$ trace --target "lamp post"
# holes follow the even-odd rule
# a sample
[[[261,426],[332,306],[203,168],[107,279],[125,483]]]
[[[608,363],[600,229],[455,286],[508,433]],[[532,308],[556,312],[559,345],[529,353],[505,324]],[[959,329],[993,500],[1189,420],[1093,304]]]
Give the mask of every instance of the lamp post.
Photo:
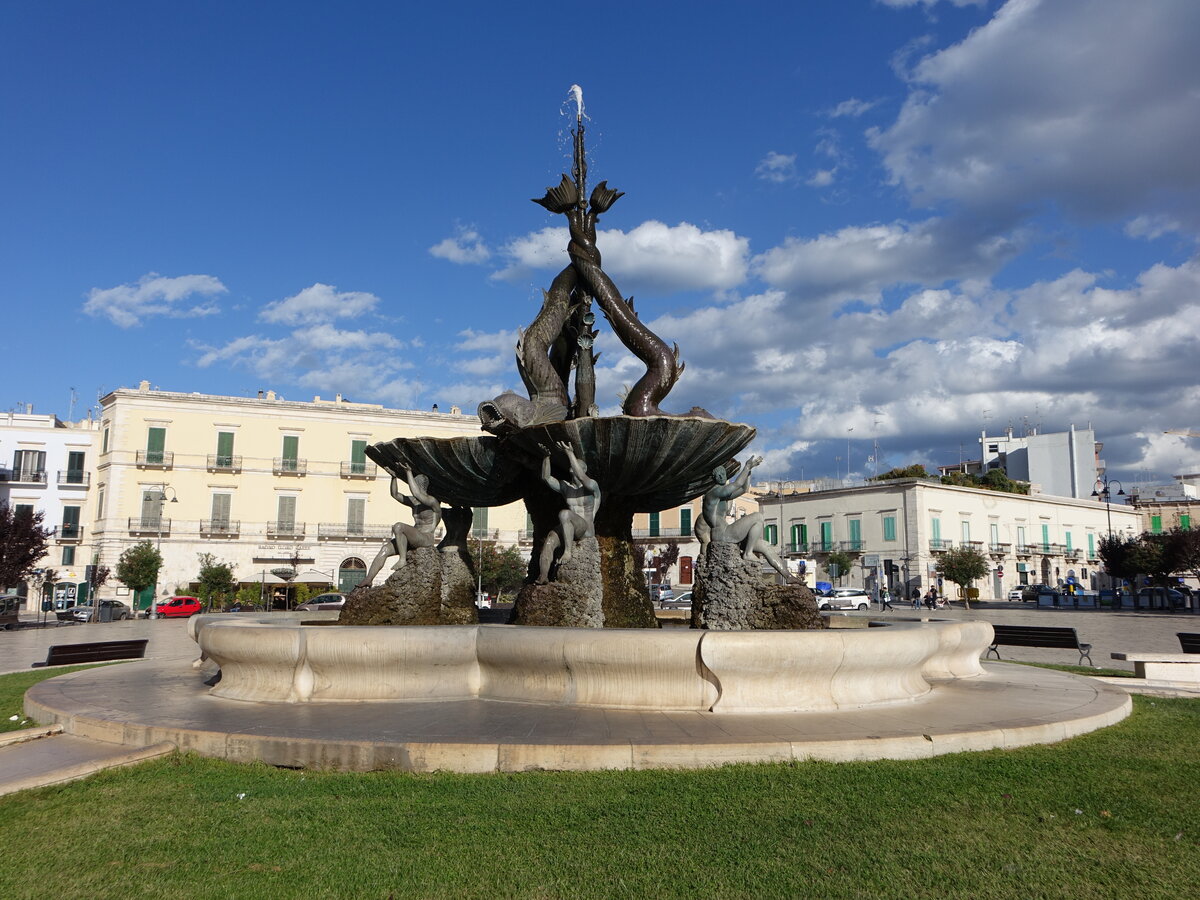
[[[779,513],[778,536],[778,542],[781,550],[786,554],[783,529],[784,521],[784,493],[785,487],[794,492],[795,486],[795,482],[781,482],[779,484]]]
[[[1111,518],[1111,485],[1116,485],[1118,489],[1117,496],[1125,496],[1122,483],[1117,479],[1109,480],[1106,474],[1097,479],[1091,496],[1104,501],[1106,506],[1107,525],[1108,537],[1112,539],[1113,533]]]
[[[166,492],[168,488],[173,492],[169,502],[178,503],[177,493],[174,488],[169,486],[165,483],[160,483],[157,500],[159,505],[157,527],[156,544],[155,548],[160,557],[160,572],[162,567],[161,558],[161,547],[163,512],[167,497]],[[148,618],[157,619],[156,604],[158,577],[156,573],[154,589],[150,601],[150,607],[148,611]]]

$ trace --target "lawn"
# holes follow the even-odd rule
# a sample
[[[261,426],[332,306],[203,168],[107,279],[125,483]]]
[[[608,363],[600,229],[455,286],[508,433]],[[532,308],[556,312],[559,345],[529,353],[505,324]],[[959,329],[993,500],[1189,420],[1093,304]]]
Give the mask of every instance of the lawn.
[[[1174,898],[1194,895],[1200,879],[1200,700],[1137,699],[1134,715],[1116,726],[1053,746],[946,756],[924,761],[828,764],[744,765],[697,771],[467,775],[343,774],[283,770],[177,755],[65,785],[0,798],[0,831],[5,835],[0,897],[274,898],[285,897],[1013,897],[1089,897]]]

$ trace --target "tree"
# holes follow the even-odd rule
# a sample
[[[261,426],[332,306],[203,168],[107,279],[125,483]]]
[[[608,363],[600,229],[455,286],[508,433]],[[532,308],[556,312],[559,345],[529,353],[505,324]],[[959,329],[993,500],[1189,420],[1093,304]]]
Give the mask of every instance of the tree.
[[[990,565],[987,559],[978,551],[970,547],[948,549],[939,560],[938,570],[944,578],[958,585],[964,605],[969,609],[969,598],[968,591],[973,581],[984,577],[990,572]]]
[[[1136,592],[1138,575],[1146,575],[1154,582],[1163,585],[1167,585],[1173,565],[1168,549],[1168,534],[1152,534],[1147,532],[1135,537],[1124,537],[1117,535],[1102,537],[1099,546],[1099,553],[1110,576],[1129,581]]]
[[[1010,493],[1028,495],[1030,487],[1028,483],[1010,479],[1002,469],[991,469],[982,476],[978,476],[970,473],[952,472],[942,476],[940,480],[944,484],[978,488]]]
[[[1163,536],[1165,540],[1166,565],[1174,574],[1183,573],[1200,580],[1200,529],[1174,527]]]
[[[642,551],[640,561],[640,570],[653,569],[653,582],[659,584],[664,583],[669,569],[676,564],[679,558],[679,546],[678,542],[670,541],[664,548],[651,552]]]
[[[31,600],[37,603],[37,607],[30,607],[39,609],[47,586],[52,586],[57,583],[59,575],[56,569],[50,568],[34,569],[28,580],[33,589]]]
[[[474,549],[473,562],[480,566],[482,590],[498,599],[505,593],[515,593],[525,581],[528,571],[528,565],[516,547],[510,546],[499,548],[496,541],[481,541]]]
[[[236,591],[236,582],[233,575],[234,569],[231,564],[218,562],[213,554],[205,552],[198,554],[200,565],[198,595],[202,603],[208,608],[217,600],[223,605],[231,599]]]
[[[846,576],[854,563],[854,559],[848,553],[841,551],[836,551],[829,554],[826,563],[827,569],[833,577],[837,577],[839,581]],[[837,574],[834,576],[835,566]]]
[[[118,579],[133,591],[135,609],[137,602],[137,595],[156,584],[162,561],[161,553],[148,541],[142,541],[131,546],[124,551],[118,560],[115,571]],[[151,610],[155,598],[151,598]]]
[[[880,481],[907,478],[927,478],[931,477],[925,468],[923,464],[915,464],[907,467],[897,467],[873,477],[867,480],[874,481]]]
[[[47,544],[51,531],[41,525],[45,514],[41,511],[33,511],[31,507],[25,507],[15,510],[5,501],[0,501],[0,589],[14,588],[26,579],[46,552]]]

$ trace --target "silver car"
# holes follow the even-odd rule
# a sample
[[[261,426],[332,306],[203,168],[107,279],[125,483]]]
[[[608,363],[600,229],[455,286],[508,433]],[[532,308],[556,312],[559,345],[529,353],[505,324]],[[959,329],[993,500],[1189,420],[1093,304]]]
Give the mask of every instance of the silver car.
[[[818,610],[855,610],[864,611],[868,610],[872,601],[870,596],[864,590],[857,588],[835,588],[824,593],[818,593],[817,598]]]

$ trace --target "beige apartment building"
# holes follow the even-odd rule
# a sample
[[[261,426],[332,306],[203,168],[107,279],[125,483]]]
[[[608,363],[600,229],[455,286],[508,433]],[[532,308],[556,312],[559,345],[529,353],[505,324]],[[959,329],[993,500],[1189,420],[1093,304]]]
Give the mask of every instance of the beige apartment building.
[[[390,476],[364,456],[369,444],[406,436],[446,437],[481,434],[478,419],[452,408],[450,412],[398,410],[344,400],[287,401],[270,390],[250,398],[159,391],[144,382],[136,389],[117,389],[103,398],[94,482],[95,514],[91,538],[101,564],[113,567],[124,549],[146,539],[160,548],[164,559],[156,594],[186,593],[197,575],[202,552],[232,564],[239,582],[282,583],[270,570],[295,568],[295,584],[331,585],[345,591],[358,584],[395,521],[411,521],[408,508],[390,497]],[[476,536],[515,545],[526,530],[526,512],[520,503],[501,508],[476,510]],[[116,584],[118,598],[133,602],[127,590]]]
[[[992,576],[979,585],[982,599],[1004,599],[1008,591],[1021,585],[1074,580],[1084,588],[1100,588],[1101,564],[1098,553],[1100,538],[1111,529],[1114,533],[1133,534],[1143,530],[1137,509],[1105,504],[1094,499],[1014,494],[942,484],[938,481],[910,478],[789,495],[760,497],[768,538],[783,535],[783,550],[789,558],[812,558],[827,581],[826,562],[831,551],[845,551],[856,561],[844,584],[869,587],[874,583],[925,590],[937,581],[938,556],[953,547],[972,547],[986,556],[992,564]]]

